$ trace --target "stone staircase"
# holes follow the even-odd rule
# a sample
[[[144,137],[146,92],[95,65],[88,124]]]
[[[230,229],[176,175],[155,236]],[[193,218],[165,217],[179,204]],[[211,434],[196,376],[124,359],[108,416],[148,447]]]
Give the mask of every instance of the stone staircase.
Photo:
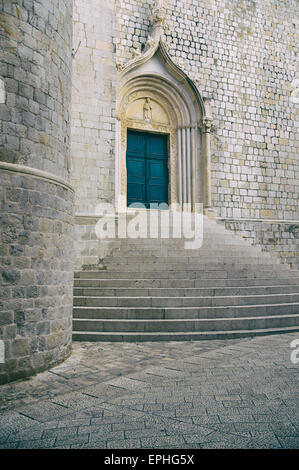
[[[294,270],[258,247],[250,245],[248,241],[229,231],[213,220],[203,217],[203,244],[199,249],[184,249],[185,239],[120,239],[108,242],[110,253],[105,258],[101,269],[87,270],[75,273],[73,319],[73,339],[77,341],[157,341],[219,339],[299,331],[299,271]]]

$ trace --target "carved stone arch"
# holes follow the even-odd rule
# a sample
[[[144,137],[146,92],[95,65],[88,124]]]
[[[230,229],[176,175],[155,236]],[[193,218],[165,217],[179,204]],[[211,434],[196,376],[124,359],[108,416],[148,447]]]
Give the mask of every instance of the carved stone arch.
[[[195,85],[179,67],[173,63],[160,39],[156,43],[151,44],[150,48],[130,61],[119,70],[117,87],[118,91],[116,111],[117,124],[116,129],[116,183],[115,188],[116,206],[119,211],[126,210],[126,146],[127,128],[159,133],[169,134],[169,200],[170,204],[194,210],[197,204],[202,203],[205,208],[209,208],[211,204],[209,157],[209,132],[211,120],[209,108],[200,95]]]

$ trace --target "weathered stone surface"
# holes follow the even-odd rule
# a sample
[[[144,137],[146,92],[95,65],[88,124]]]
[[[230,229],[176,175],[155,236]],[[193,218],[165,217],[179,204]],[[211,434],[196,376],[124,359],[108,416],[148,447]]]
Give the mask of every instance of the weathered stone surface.
[[[53,0],[41,3],[35,0],[0,1],[1,54],[0,63],[0,161],[5,162],[0,168],[0,274],[1,296],[0,333],[5,345],[5,364],[0,369],[0,383],[28,376],[60,362],[70,354],[71,342],[71,331],[70,324],[72,297],[72,250],[73,194],[68,185],[70,170],[70,97],[72,30],[72,0]],[[55,337],[51,334],[51,322],[58,320],[62,321],[65,332]],[[50,173],[49,177],[43,177],[34,170],[42,170]],[[23,173],[15,164],[28,166]],[[66,185],[56,181],[56,177],[66,180]],[[5,163],[13,164],[8,168]]]
[[[288,334],[255,339],[218,341],[114,344],[75,343],[73,354],[65,363],[26,381],[0,387],[1,410],[0,423],[0,448],[46,448],[50,447],[95,448],[148,448],[152,449],[178,447],[199,449],[204,448],[298,448],[298,414],[296,370],[298,366],[290,361],[290,344],[298,335]]]

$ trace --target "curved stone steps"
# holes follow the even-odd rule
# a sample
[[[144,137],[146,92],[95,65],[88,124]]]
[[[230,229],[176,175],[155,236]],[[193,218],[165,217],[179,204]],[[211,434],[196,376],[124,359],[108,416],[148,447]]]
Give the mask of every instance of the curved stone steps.
[[[117,307],[100,307],[82,306],[74,307],[73,315],[75,320],[89,320],[91,319],[104,321],[109,320],[118,320],[122,321],[129,320],[164,320],[162,319],[182,321],[186,319],[200,319],[217,318],[221,319],[232,318],[241,318],[245,317],[284,315],[299,314],[299,302],[293,303],[279,304],[234,305],[220,306],[216,308],[214,306],[192,307],[122,307],[121,310]]]
[[[202,306],[216,307],[230,305],[242,305],[277,304],[294,303],[299,302],[299,293],[281,293],[279,294],[249,295],[219,296],[194,296],[196,297],[182,296],[177,297],[143,296],[123,297],[115,296],[111,297],[105,296],[74,296],[74,306],[107,307],[113,306],[116,307],[204,307]]]
[[[125,239],[107,242],[108,254],[96,270],[79,272],[75,274],[73,319],[75,340],[96,341],[126,341],[189,340],[231,337],[294,331],[299,331],[299,271],[293,270],[276,258],[256,247],[212,221],[207,221],[207,227],[204,231],[204,243],[198,250],[184,250],[184,240]]]
[[[124,320],[114,319],[77,319],[73,320],[74,327],[75,331],[88,332],[99,332],[108,333],[112,332],[121,333],[153,333],[157,332],[162,333],[177,333],[198,332],[246,330],[248,331],[272,328],[282,328],[297,327],[299,330],[299,312],[298,314],[280,315],[269,315],[237,318],[233,317],[223,318],[177,319],[128,319]]]
[[[130,342],[142,342],[147,341],[151,342],[158,341],[188,341],[211,340],[231,339],[248,337],[249,336],[260,336],[295,332],[298,331],[298,327],[281,327],[279,328],[272,328],[245,330],[221,331],[197,332],[166,332],[168,333],[161,332],[149,333],[143,332],[142,334],[133,332],[131,333],[108,332],[110,333],[96,332],[82,332],[78,330],[73,333],[73,341],[85,341]]]
[[[226,288],[231,287],[235,288],[242,287],[255,287],[282,286],[299,285],[299,277],[285,278],[277,278],[267,279],[261,278],[233,279],[235,278],[227,279],[223,278],[209,279],[188,279],[184,278],[178,279],[159,279],[155,278],[155,279],[117,278],[97,278],[91,277],[87,278],[75,277],[74,283],[75,287],[80,287],[84,288],[93,287],[105,288],[103,287],[124,288],[207,288],[213,288],[217,287]]]
[[[128,287],[74,287],[74,297],[94,297],[98,296],[103,297],[142,297],[146,296],[159,297],[183,297],[220,296],[256,295],[273,294],[278,294],[299,293],[299,285],[281,285],[279,286],[258,286],[236,287],[200,287],[202,288],[188,287],[184,288],[180,287],[174,288]]]

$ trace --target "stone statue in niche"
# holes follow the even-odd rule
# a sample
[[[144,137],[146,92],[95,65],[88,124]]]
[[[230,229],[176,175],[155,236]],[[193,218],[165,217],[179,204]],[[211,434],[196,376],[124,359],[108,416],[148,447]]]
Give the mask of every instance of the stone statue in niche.
[[[143,109],[143,113],[144,121],[148,123],[150,123],[152,120],[152,107],[150,98],[146,98]]]

